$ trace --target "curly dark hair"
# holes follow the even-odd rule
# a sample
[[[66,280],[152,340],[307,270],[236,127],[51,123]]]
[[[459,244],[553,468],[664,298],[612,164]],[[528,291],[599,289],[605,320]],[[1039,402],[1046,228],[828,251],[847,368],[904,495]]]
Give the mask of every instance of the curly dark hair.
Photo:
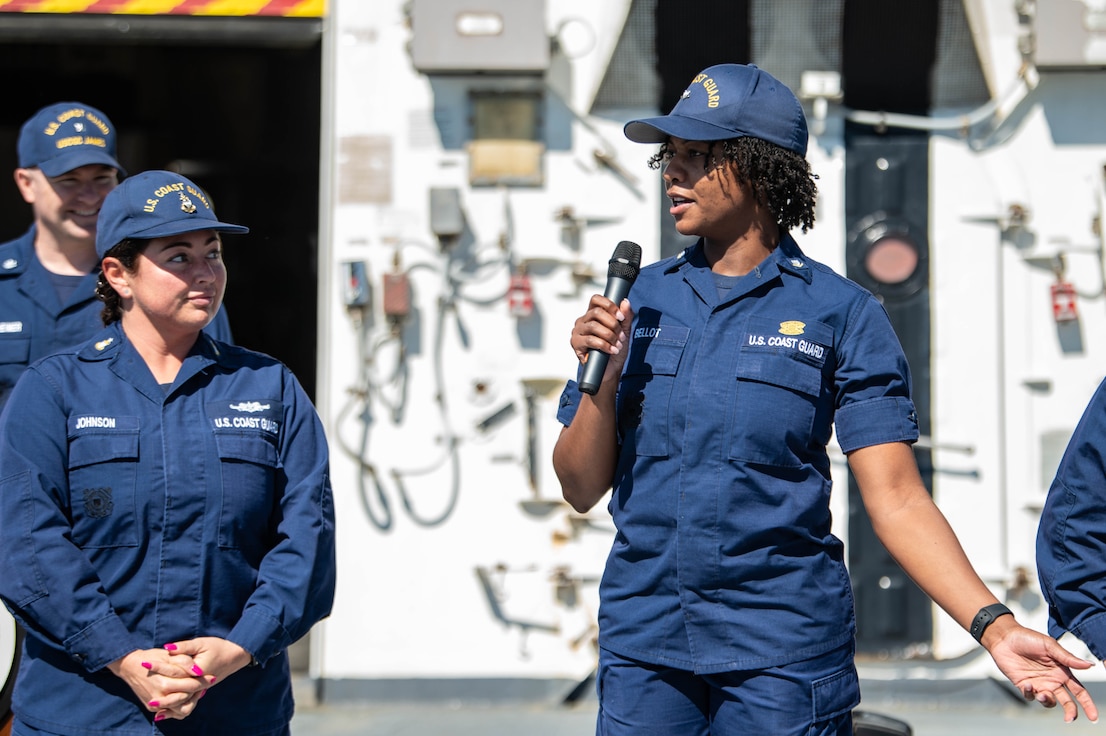
[[[780,226],[787,231],[799,225],[804,233],[814,226],[817,193],[816,174],[812,173],[809,163],[803,156],[772,143],[754,137],[741,137],[711,143],[711,155],[704,162],[704,166],[721,167],[724,161],[732,161],[739,182],[748,185],[758,202],[769,209]],[[659,170],[673,154],[671,144],[667,142],[648,161],[650,168]]]
[[[105,326],[120,320],[122,315],[122,305],[120,296],[108,282],[101,270],[98,276],[95,295],[105,304],[101,311],[101,320]],[[151,241],[144,239],[125,239],[108,250],[104,257],[115,257],[127,271],[133,274],[138,256],[146,249]]]

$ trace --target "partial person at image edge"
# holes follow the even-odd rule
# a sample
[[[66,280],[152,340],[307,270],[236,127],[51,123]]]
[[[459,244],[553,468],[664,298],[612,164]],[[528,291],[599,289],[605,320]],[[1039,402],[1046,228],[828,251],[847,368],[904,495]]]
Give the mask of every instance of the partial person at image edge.
[[[1088,403],[1063,455],[1043,508],[1037,532],[1037,562],[1039,581],[1049,610],[1049,633],[1058,638],[1069,632],[1083,642],[1098,660],[1106,662],[1106,381],[1102,381]]]

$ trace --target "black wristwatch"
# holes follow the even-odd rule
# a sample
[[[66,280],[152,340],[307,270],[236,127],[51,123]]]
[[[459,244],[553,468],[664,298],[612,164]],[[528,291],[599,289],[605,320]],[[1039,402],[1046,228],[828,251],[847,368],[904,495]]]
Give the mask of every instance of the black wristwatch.
[[[989,625],[996,619],[1001,616],[1009,614],[1012,615],[1012,611],[1001,603],[996,603],[981,608],[972,621],[969,631],[975,640],[981,643],[982,636]]]

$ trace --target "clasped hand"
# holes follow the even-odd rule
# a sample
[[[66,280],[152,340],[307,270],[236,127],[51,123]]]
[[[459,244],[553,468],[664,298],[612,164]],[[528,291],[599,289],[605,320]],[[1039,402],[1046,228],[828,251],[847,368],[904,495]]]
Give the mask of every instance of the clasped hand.
[[[251,662],[251,655],[238,645],[218,637],[200,637],[190,640],[168,643],[161,649],[136,650],[108,665],[109,670],[125,681],[148,710],[154,713],[154,720],[174,719],[182,720],[192,713],[208,689]]]

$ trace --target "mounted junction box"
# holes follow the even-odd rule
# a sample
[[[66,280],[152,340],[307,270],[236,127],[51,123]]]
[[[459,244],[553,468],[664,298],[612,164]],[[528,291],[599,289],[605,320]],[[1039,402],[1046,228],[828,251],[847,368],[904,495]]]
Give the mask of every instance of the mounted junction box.
[[[1106,69],[1106,9],[1101,2],[1086,0],[1037,0],[1035,29],[1036,35],[1035,63],[1039,68],[1057,70]]]
[[[414,67],[421,73],[472,73],[485,72],[508,73],[542,73],[549,67],[551,42],[545,27],[545,0],[412,0],[411,14],[412,36],[410,49]]]

